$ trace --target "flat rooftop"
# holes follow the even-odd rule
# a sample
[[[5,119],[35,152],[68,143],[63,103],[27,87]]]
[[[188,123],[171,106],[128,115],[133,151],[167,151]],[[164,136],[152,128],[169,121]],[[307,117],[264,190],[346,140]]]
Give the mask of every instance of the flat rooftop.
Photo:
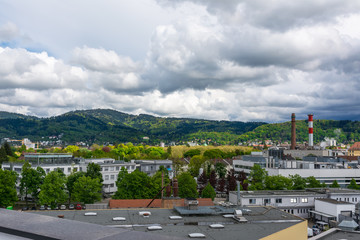
[[[325,198],[320,198],[315,200],[320,201],[321,201],[333,204],[341,205],[345,204],[350,205],[354,205],[354,204],[349,202],[343,201],[339,201],[335,199]]]
[[[182,239],[180,238],[141,231],[136,231],[131,228],[112,228],[96,224],[89,223],[85,221],[76,221],[58,218],[57,215],[61,215],[62,213],[58,211],[54,212],[55,217],[31,213],[32,212],[22,212],[4,209],[0,209],[0,239],[20,239],[55,240],[59,239],[72,240],[87,240],[91,239],[102,240],[120,240],[137,239],[141,240],[148,239],[153,240]],[[84,214],[84,212],[79,211],[80,216]]]
[[[31,211],[36,215],[51,216],[57,218],[58,215],[65,215],[63,220],[67,219],[94,224],[103,225],[112,229],[123,229],[148,233],[147,226],[161,226],[163,230],[150,231],[163,236],[171,237],[188,238],[188,233],[204,233],[207,239],[238,239],[239,236],[246,236],[246,239],[259,239],[299,223],[305,220],[274,208],[268,207],[254,207],[242,208],[244,216],[247,221],[246,223],[240,223],[231,216],[235,209],[215,210],[213,209],[217,207],[208,207],[217,212],[212,214],[199,214],[193,213],[190,215],[181,215],[178,211],[171,209],[127,209],[105,210],[91,210],[39,211]],[[213,229],[209,226],[216,223],[224,225],[224,229]],[[151,215],[147,217],[139,215],[139,211],[150,211]],[[97,216],[84,216],[85,212],[96,212]],[[113,217],[122,217],[126,219],[125,221],[113,221]],[[169,216],[181,216],[181,219],[171,220]],[[229,215],[225,218],[223,215]]]

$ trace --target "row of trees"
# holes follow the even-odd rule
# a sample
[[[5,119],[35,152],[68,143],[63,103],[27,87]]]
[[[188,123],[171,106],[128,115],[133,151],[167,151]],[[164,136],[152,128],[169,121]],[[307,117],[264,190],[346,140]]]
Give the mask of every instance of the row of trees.
[[[25,198],[26,204],[28,204],[28,198],[31,197],[35,203],[46,204],[52,207],[68,202],[94,203],[102,198],[102,176],[100,172],[100,166],[91,162],[88,166],[87,172],[75,172],[67,177],[60,169],[47,173],[40,167],[32,169],[30,163],[26,162],[22,168],[20,184],[20,195]],[[18,175],[15,171],[1,170],[0,168],[0,205],[4,207],[11,205],[18,200],[16,189],[16,180]]]
[[[138,170],[133,171],[132,173],[128,173],[124,168],[120,172],[116,184],[118,188],[117,192],[113,195],[112,199],[149,199],[156,198],[160,197],[162,186],[166,186],[170,184],[170,180],[166,169],[162,168],[151,177],[144,173]],[[199,196],[214,199],[215,195],[215,191],[209,183],[199,194],[197,183],[194,178],[191,174],[187,172],[183,172],[177,177],[178,183],[178,191],[179,197],[186,198],[191,197],[195,198]],[[162,174],[164,175],[163,181],[162,185]]]
[[[313,176],[307,178],[303,178],[298,174],[287,177],[281,175],[273,176],[269,176],[267,172],[258,165],[254,165],[250,173],[249,178],[243,181],[244,185],[242,184],[243,189],[248,190],[246,189],[253,190],[302,190],[306,188],[321,188],[326,187],[326,183],[322,183]],[[347,188],[354,189],[360,189],[359,184],[358,186],[353,178]],[[339,188],[340,186],[335,179],[329,186],[331,188]]]

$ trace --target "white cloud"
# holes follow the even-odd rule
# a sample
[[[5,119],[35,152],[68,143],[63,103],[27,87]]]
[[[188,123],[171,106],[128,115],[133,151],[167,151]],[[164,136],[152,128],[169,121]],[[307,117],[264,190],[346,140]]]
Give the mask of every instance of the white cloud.
[[[143,0],[129,3],[115,1],[92,3],[83,0],[72,3],[52,3],[42,0],[36,0],[31,3],[21,3],[7,0],[0,12],[0,110],[4,110],[48,116],[76,109],[110,108],[131,113],[145,113],[163,116],[274,122],[288,120],[291,113],[306,117],[306,113],[313,112],[316,117],[360,119],[360,107],[353,103],[359,102],[360,32],[356,26],[360,23],[359,2],[338,0],[294,2],[281,0],[267,2],[255,0],[249,1],[184,0],[164,1]]]

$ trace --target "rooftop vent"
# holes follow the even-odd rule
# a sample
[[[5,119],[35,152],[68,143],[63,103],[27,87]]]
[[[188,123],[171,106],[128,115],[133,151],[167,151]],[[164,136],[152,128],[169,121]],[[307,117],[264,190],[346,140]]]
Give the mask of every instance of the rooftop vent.
[[[237,217],[242,217],[243,213],[242,214],[242,210],[234,210],[234,216]]]
[[[95,212],[88,212],[83,215],[87,216],[95,216],[98,214]]]
[[[155,230],[162,230],[162,227],[160,226],[151,226],[147,227],[147,229],[152,231]]]
[[[212,224],[211,223],[210,228],[217,229],[225,228],[224,227],[224,225],[220,224]]]
[[[247,220],[244,216],[243,218],[243,214],[242,210],[234,210],[234,213],[233,218],[237,221],[241,223],[246,223],[247,221]]]
[[[140,216],[149,217],[151,214],[151,212],[147,211],[140,211],[139,214]]]
[[[206,236],[204,234],[200,233],[190,233],[188,236],[191,238],[205,238]]]
[[[185,201],[185,207],[189,210],[196,210],[198,209],[198,205],[199,203],[197,199],[195,198],[186,198]]]

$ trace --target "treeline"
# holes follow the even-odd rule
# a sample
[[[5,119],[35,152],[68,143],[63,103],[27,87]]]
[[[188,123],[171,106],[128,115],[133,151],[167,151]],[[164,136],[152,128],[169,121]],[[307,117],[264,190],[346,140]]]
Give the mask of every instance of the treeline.
[[[36,118],[2,112],[0,115],[0,138],[11,138],[15,139],[28,138],[34,141],[46,140],[48,136],[53,136],[57,137],[67,144],[73,144],[76,142],[85,142],[89,144],[97,143],[98,144],[111,143],[115,144],[128,142],[139,143],[143,142],[154,145],[158,144],[162,141],[169,142],[173,141],[179,143],[195,140],[201,142],[210,142],[213,144],[227,144],[236,143],[236,136],[249,131],[265,123],[256,122],[218,121],[193,119],[179,118],[163,118],[142,114],[138,116],[105,109],[97,109],[71,112],[56,117],[44,118]]]
[[[139,144],[140,145],[135,145],[130,142],[126,144],[110,145],[100,145],[94,144],[89,148],[81,148],[75,145],[70,145],[65,148],[57,148],[39,149],[35,151],[34,149],[28,149],[24,146],[18,148],[10,147],[8,143],[5,143],[1,149],[0,147],[0,157],[3,161],[17,161],[17,158],[26,152],[49,153],[71,153],[74,157],[91,158],[111,158],[117,160],[129,161],[133,159],[153,159],[157,160],[166,159],[172,159],[174,160],[184,158],[190,158],[195,155],[199,155],[203,156],[207,159],[213,159],[230,158],[241,155],[246,155],[251,153],[252,148],[239,146],[198,146],[194,147],[180,146],[157,147]],[[8,149],[7,155],[2,149]]]
[[[88,164],[87,172],[75,172],[68,176],[67,176],[59,169],[46,174],[44,170],[40,166],[35,169],[31,168],[31,164],[27,162],[23,165],[20,177],[20,197],[25,198],[26,203],[27,205],[29,196],[35,204],[41,204],[50,206],[53,210],[57,206],[69,202],[93,203],[102,199],[102,176],[100,170],[100,165],[92,163]],[[18,176],[17,172],[0,169],[0,187],[1,191],[0,198],[0,206],[3,207],[11,206],[18,201],[18,195],[16,189],[16,183]]]
[[[323,141],[325,137],[335,138],[338,142],[347,143],[353,142],[360,141],[360,121],[352,121],[346,120],[342,121],[328,120],[314,120],[314,142],[317,143]],[[239,137],[239,142],[244,142],[257,140],[259,141],[269,139],[278,142],[291,141],[291,122],[285,122],[283,123],[268,124],[257,127],[253,130],[243,134]],[[308,141],[308,122],[305,120],[297,120],[296,123],[296,140],[301,143]]]

